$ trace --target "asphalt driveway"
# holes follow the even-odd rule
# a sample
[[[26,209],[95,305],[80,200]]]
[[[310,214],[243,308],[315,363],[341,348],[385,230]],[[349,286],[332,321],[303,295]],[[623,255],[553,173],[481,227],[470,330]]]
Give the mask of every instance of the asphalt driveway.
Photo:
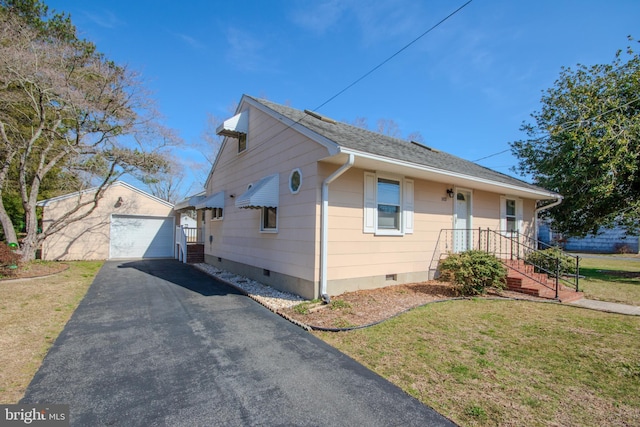
[[[21,403],[70,404],[72,425],[101,426],[211,426],[278,425],[323,426],[441,426],[454,424],[366,368],[224,284],[191,267],[172,260],[143,260],[124,262],[106,262],[75,313],[53,346],[31,383]]]

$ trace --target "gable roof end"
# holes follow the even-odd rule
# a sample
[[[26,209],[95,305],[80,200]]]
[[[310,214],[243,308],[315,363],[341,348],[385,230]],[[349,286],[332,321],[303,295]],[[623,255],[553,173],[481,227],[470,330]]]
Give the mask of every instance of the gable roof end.
[[[112,187],[116,187],[121,186],[157,202],[173,208],[174,204],[146,192],[123,181],[116,181],[104,188],[107,190]],[[85,194],[89,194],[98,191],[99,187],[93,187],[88,189],[87,189],[39,201],[36,205],[40,207],[45,207],[52,203],[74,197],[79,197]]]

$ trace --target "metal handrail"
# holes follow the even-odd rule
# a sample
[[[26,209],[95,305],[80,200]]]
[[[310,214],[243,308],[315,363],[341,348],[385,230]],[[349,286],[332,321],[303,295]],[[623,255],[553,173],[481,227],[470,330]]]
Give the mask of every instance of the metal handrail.
[[[175,258],[184,263],[188,262],[187,261],[186,246],[187,248],[187,236],[185,232],[183,226],[176,226],[176,249]]]
[[[441,229],[438,237],[429,268],[430,275],[434,272],[431,278],[435,277],[440,260],[450,253],[472,249],[481,250],[494,255],[510,268],[550,289],[555,289],[556,299],[562,282],[579,290],[579,269],[580,257],[562,252],[564,256],[575,259],[576,270],[573,281],[566,279],[560,268],[560,257],[554,257],[540,251],[553,247],[521,233],[502,230],[479,229]],[[505,261],[506,260],[522,261],[526,265],[532,266],[534,272],[543,273],[555,279],[553,288],[543,281]],[[531,253],[538,253],[551,262],[545,263],[553,266],[553,271],[530,262],[529,257]]]
[[[579,268],[580,257],[575,255],[569,254],[562,251],[562,257],[574,258],[576,271],[573,282],[563,277],[569,275],[560,269],[561,260],[560,256],[555,257],[541,251],[556,248],[558,247],[550,245],[515,231],[511,234],[516,234],[516,244],[520,247],[525,247],[526,253],[524,257],[519,258],[527,264],[533,266],[537,272],[542,272],[555,279],[556,291],[556,297],[559,286],[559,282],[561,281],[574,287],[577,293],[579,289]],[[553,261],[548,264],[553,264],[553,270],[549,270],[540,265],[535,264],[526,258],[532,253],[538,253],[548,260]],[[509,239],[506,231],[497,231],[486,229],[487,233],[491,233]],[[527,244],[522,242],[521,239],[530,242]]]

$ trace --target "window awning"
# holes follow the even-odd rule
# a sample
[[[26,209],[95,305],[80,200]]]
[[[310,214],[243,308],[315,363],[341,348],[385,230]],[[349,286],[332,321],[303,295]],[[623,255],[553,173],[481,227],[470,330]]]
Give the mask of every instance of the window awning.
[[[255,209],[265,207],[278,207],[279,199],[279,174],[274,174],[261,179],[257,182],[248,190],[236,199],[235,206],[239,208],[246,208]]]
[[[248,130],[248,109],[226,120],[216,129],[216,133],[219,135],[231,137],[238,137],[239,134],[247,134]]]
[[[204,192],[187,198],[179,202],[174,205],[174,210],[177,211],[186,210],[195,208],[196,204],[205,199]]]
[[[199,210],[203,209],[207,209],[224,208],[224,192],[223,191],[216,193],[205,198],[195,205],[195,208]]]

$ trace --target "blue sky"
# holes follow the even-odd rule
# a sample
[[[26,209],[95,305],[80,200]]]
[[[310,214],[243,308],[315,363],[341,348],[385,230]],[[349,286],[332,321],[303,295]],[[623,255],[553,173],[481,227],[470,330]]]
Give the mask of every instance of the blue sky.
[[[94,42],[107,57],[141,72],[167,122],[187,143],[198,143],[206,126],[207,113],[225,119],[244,93],[302,109],[313,110],[465,3],[467,0],[313,0],[227,1],[103,0],[44,0],[50,8],[69,13],[81,36]],[[552,86],[563,65],[610,63],[617,49],[626,48],[628,34],[640,39],[640,2],[636,0],[535,0],[473,0],[468,6],[365,79],[317,111],[339,121],[353,122],[357,117],[365,117],[373,130],[379,118],[394,119],[404,136],[419,131],[426,144],[472,161],[508,149],[508,142],[525,137],[519,127],[538,108],[542,91]],[[517,161],[508,152],[482,160],[478,163],[507,174]],[[186,163],[199,160],[197,153],[187,150],[181,152]],[[197,183],[189,191],[198,191]]]

